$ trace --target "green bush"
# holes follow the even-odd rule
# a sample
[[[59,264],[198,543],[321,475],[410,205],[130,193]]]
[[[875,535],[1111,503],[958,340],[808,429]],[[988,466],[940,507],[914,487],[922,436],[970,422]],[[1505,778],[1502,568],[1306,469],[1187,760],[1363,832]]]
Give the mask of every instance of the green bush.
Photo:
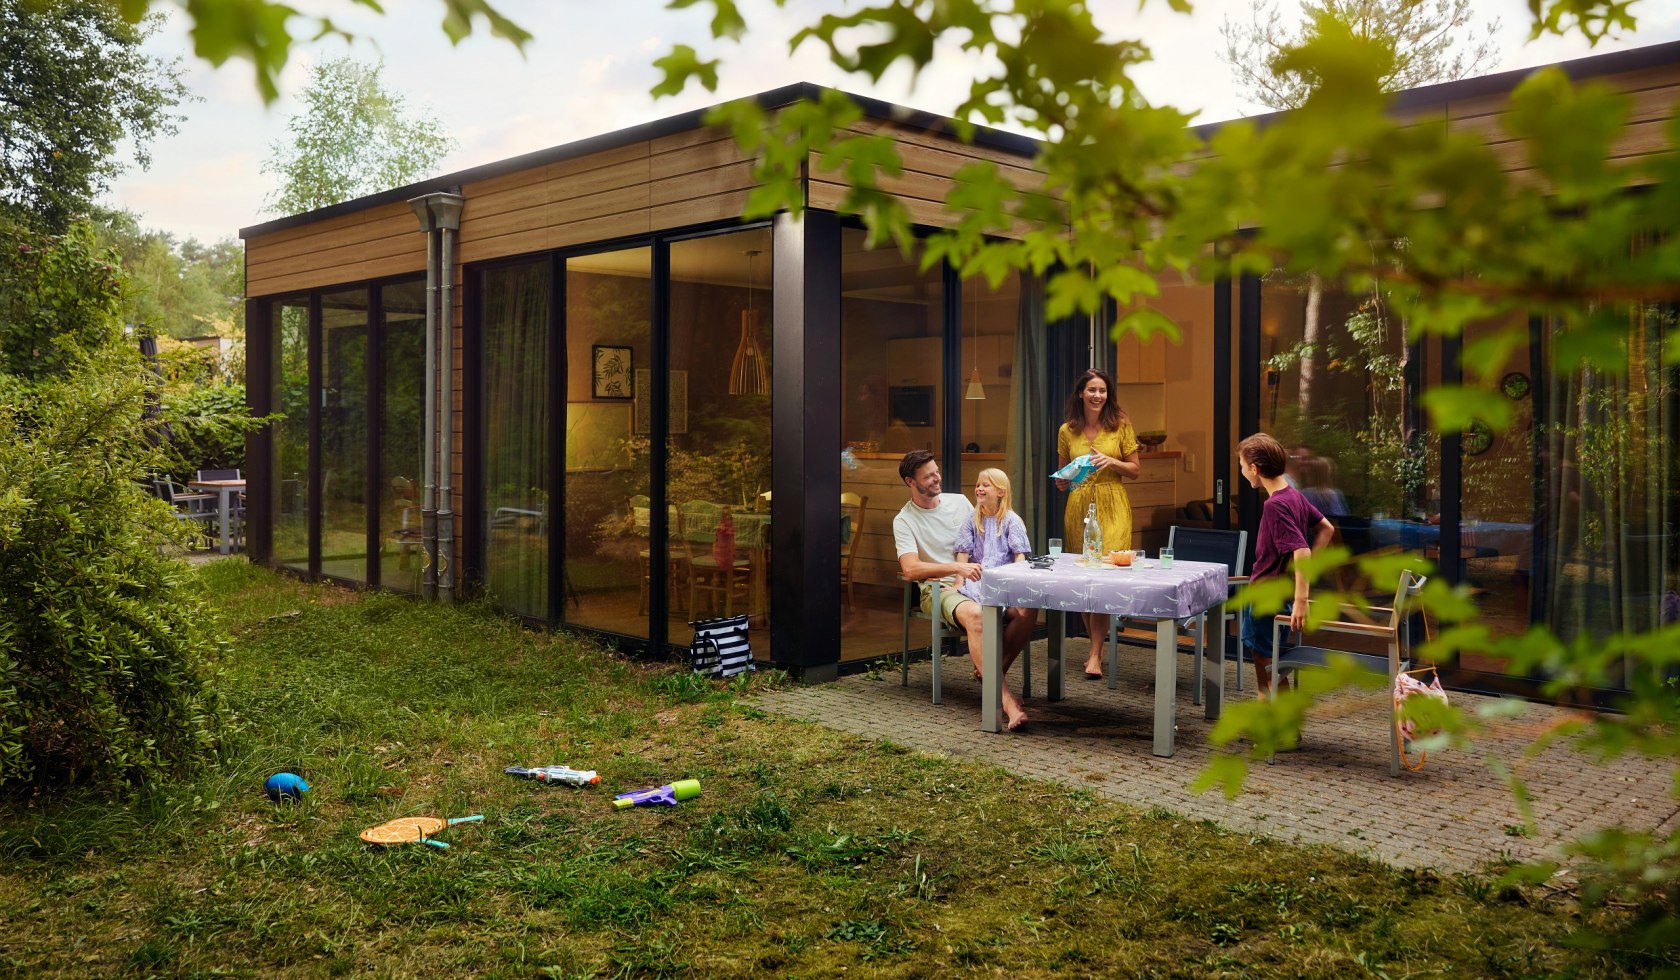
[[[0,792],[78,781],[138,780],[185,768],[214,745],[222,722],[211,682],[223,640],[211,610],[189,589],[186,565],[166,554],[186,533],[172,509],[153,496],[143,481],[166,461],[142,412],[158,382],[114,322],[119,279],[110,258],[89,247],[85,228],[46,240],[12,227],[0,230],[0,473]],[[248,428],[242,419],[207,421],[225,429]]]
[[[245,465],[245,440],[243,431],[218,424],[218,420],[246,414],[246,393],[243,384],[228,383],[215,385],[193,385],[165,401],[164,414],[170,423],[172,449],[178,460],[176,475],[183,480],[189,478],[199,469],[243,469]]]

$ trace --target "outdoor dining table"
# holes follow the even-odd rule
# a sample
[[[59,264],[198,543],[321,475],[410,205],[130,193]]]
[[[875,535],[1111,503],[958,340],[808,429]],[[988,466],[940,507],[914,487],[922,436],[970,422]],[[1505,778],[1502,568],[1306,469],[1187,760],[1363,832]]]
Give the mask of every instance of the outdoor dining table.
[[[230,528],[232,507],[232,497],[236,494],[243,493],[246,488],[246,481],[242,479],[230,480],[192,480],[187,483],[192,488],[215,492],[218,496],[219,532],[219,550],[221,554],[231,554]]]
[[[1007,606],[1046,609],[1049,631],[1048,697],[1052,701],[1063,700],[1063,645],[1066,613],[1092,613],[1156,621],[1155,692],[1153,755],[1167,757],[1173,756],[1178,668],[1177,621],[1208,613],[1209,622],[1221,622],[1222,606],[1227,597],[1229,569],[1224,564],[1182,561],[1163,569],[1156,560],[1122,567],[1105,564],[1090,568],[1079,555],[1062,554],[1046,569],[1024,561],[987,570],[978,582],[978,598],[984,609],[981,721],[984,732],[1001,732],[1001,663],[1002,613]],[[1219,719],[1223,701],[1225,643],[1205,643],[1204,700],[1205,718]]]

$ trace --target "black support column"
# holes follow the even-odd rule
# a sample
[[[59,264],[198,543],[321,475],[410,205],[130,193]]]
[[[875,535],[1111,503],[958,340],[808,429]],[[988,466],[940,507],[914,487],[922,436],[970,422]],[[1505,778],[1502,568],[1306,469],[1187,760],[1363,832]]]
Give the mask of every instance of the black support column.
[[[247,433],[244,473],[247,480],[246,543],[248,558],[254,562],[266,564],[272,557],[273,502],[275,498],[274,467],[274,445],[272,425]],[[273,323],[274,309],[272,302],[248,299],[245,304],[245,322],[247,326],[247,353],[246,402],[252,417],[262,417],[274,412],[274,373],[279,362],[277,333]]]
[[[1261,310],[1262,297],[1261,280],[1257,275],[1246,273],[1239,278],[1238,376],[1239,396],[1237,441],[1260,430],[1260,400],[1265,396],[1263,372],[1260,364]],[[1256,540],[1253,532],[1258,526],[1261,501],[1258,491],[1249,486],[1240,476],[1236,477],[1240,527],[1251,530],[1249,545],[1251,566]]]
[[[840,656],[840,451],[841,447],[840,224],[834,213],[808,209],[801,217],[778,215],[773,226],[773,270],[774,300],[772,390],[771,644],[774,662],[809,684],[836,678]]]

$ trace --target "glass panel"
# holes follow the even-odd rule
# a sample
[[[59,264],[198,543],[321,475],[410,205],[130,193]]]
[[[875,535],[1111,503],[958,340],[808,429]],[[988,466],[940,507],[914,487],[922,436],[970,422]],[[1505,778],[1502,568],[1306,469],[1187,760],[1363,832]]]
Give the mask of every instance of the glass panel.
[[[1115,398],[1128,415],[1140,444],[1140,477],[1124,483],[1132,514],[1132,546],[1153,551],[1165,546],[1174,524],[1213,525],[1213,480],[1208,463],[1213,455],[1214,325],[1214,286],[1178,283],[1164,276],[1160,294],[1147,304],[1171,318],[1183,332],[1177,345],[1158,333],[1145,342],[1131,335],[1115,342]],[[1063,406],[1058,402],[1058,424],[1062,421]],[[1233,510],[1229,526],[1238,525]],[[1056,394],[1063,400],[1071,393],[1064,391]]]
[[[679,517],[668,638],[673,645],[691,642],[690,621],[748,612],[754,657],[768,659],[769,491],[770,487],[772,306],[770,230],[756,229],[675,243],[670,246],[670,411],[667,498]]]
[[[645,247],[567,259],[565,270],[567,363],[565,593],[560,615],[564,622],[645,639],[650,598],[649,493],[648,418],[636,413],[647,385],[652,319],[652,249]]]
[[[422,280],[386,285],[381,290],[381,347],[382,413],[380,428],[379,518],[380,524],[380,581],[385,588],[414,593],[420,590],[421,557],[422,426],[424,402],[425,288]]]
[[[484,270],[481,293],[484,352],[485,585],[501,607],[531,618],[548,619],[548,386],[549,260],[542,259]]]
[[[1620,631],[1645,631],[1680,618],[1680,577],[1676,533],[1680,525],[1680,435],[1680,371],[1664,362],[1665,337],[1677,324],[1674,307],[1633,308],[1628,316],[1625,372],[1611,373],[1578,366],[1554,373],[1541,388],[1543,417],[1539,464],[1540,513],[1544,519],[1543,557],[1537,563],[1538,605],[1547,611],[1554,630],[1567,641],[1583,634],[1596,638]],[[1630,676],[1624,673],[1618,686],[1627,687]]]
[[[320,398],[322,421],[320,430],[322,471],[321,574],[362,582],[367,581],[367,516],[366,495],[368,456],[367,378],[368,294],[364,289],[325,294],[322,298],[323,387]]]
[[[1437,441],[1419,430],[1419,365],[1410,363],[1403,324],[1378,294],[1348,294],[1312,276],[1294,277],[1275,272],[1262,282],[1260,427],[1280,439],[1290,454],[1287,475],[1337,527],[1338,539],[1357,554],[1377,549],[1434,550],[1440,545]],[[1396,583],[1358,583],[1344,576],[1341,588],[1367,587],[1375,595],[1392,596]]]
[[[308,571],[309,456],[308,415],[310,407],[308,369],[309,301],[298,299],[278,302],[271,308],[276,364],[274,405],[285,417],[273,427],[275,458],[272,507],[273,521],[273,559],[278,565]]]
[[[1500,434],[1479,425],[1462,434],[1462,511],[1459,578],[1473,589],[1483,622],[1497,635],[1517,635],[1529,627],[1534,550],[1536,453],[1534,408],[1537,401],[1530,373],[1531,349],[1527,342],[1518,345],[1503,365],[1497,365],[1478,386],[1499,393],[1511,402],[1515,414],[1510,428]],[[1513,328],[1527,335],[1527,316],[1516,316],[1504,321],[1467,324],[1463,334],[1466,346],[1491,334]],[[1477,651],[1463,653],[1460,665],[1471,670],[1503,672],[1505,662]],[[1466,371],[1466,384],[1477,385],[1474,372]]]
[[[918,256],[905,257],[894,247],[866,250],[863,230],[842,230],[842,439],[846,454],[841,476],[843,494],[855,494],[853,532],[842,548],[842,660],[866,659],[898,651],[901,640],[902,589],[892,533],[892,518],[908,499],[908,490],[896,473],[900,457],[912,448],[938,451],[943,439],[943,284],[940,269],[918,272]],[[927,645],[926,622],[922,624],[918,646]]]

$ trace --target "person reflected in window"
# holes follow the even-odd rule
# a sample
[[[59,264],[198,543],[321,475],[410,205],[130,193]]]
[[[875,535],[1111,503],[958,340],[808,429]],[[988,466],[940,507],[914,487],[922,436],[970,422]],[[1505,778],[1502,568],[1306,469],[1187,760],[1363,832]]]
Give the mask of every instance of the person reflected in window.
[[[1344,495],[1332,483],[1332,468],[1330,462],[1322,457],[1314,456],[1296,463],[1299,479],[1298,486],[1302,493],[1323,515],[1333,518],[1350,514]]]
[[[1058,468],[1087,453],[1096,469],[1072,489],[1064,515],[1064,537],[1070,549],[1084,550],[1083,522],[1089,507],[1095,503],[1104,551],[1131,549],[1132,513],[1123,478],[1137,479],[1141,471],[1138,441],[1129,416],[1113,398],[1114,383],[1106,373],[1093,367],[1080,376],[1066,404],[1064,424],[1058,429]],[[1109,616],[1087,612],[1083,618],[1091,640],[1084,672],[1087,679],[1101,680]],[[1070,481],[1057,478],[1058,489],[1068,490]]]

